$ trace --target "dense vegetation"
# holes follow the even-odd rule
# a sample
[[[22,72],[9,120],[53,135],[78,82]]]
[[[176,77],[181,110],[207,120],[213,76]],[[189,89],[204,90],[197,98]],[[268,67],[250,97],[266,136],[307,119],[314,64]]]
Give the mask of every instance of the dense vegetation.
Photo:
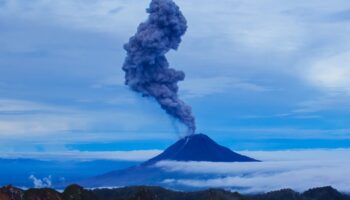
[[[0,200],[350,200],[350,196],[341,193],[331,187],[314,188],[303,193],[299,193],[289,189],[285,189],[257,195],[243,195],[236,192],[232,192],[219,189],[210,189],[202,191],[190,192],[182,192],[169,190],[159,187],[138,186],[134,187],[127,187],[115,189],[102,189],[88,190],[83,188],[78,185],[70,185],[61,193],[55,190],[48,188],[22,190],[11,186],[7,186],[0,188]]]

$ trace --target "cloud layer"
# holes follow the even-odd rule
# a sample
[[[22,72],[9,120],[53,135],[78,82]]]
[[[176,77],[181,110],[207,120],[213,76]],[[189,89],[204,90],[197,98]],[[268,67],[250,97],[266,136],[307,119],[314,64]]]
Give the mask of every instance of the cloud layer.
[[[163,181],[169,184],[175,184],[194,187],[213,187],[234,188],[244,192],[265,192],[278,189],[289,188],[299,191],[303,191],[310,188],[330,185],[344,192],[350,192],[350,180],[347,178],[350,174],[348,167],[350,164],[349,149],[340,149],[336,150],[315,150],[256,152],[242,152],[255,158],[263,160],[263,162],[241,163],[224,163],[202,162],[187,162],[163,161],[156,164],[155,166],[167,171],[178,172],[190,174],[201,174],[212,175],[213,178],[205,179],[168,179]]]

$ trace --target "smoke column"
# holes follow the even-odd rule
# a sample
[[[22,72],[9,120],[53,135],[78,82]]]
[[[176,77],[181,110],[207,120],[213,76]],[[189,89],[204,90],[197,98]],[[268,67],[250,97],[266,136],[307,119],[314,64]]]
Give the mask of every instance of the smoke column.
[[[178,82],[184,80],[185,76],[184,72],[169,68],[169,63],[164,55],[171,49],[176,50],[181,42],[181,37],[186,31],[187,27],[187,23],[178,6],[171,0],[152,0],[150,7],[146,10],[149,15],[148,20],[140,24],[136,34],[130,38],[128,43],[124,45],[124,49],[128,52],[122,69],[125,71],[125,84],[129,86],[132,90],[141,94],[145,97],[153,97],[167,113],[187,126],[188,130],[188,134],[194,134],[196,128],[195,124],[195,120],[190,106],[185,104],[178,96]]]

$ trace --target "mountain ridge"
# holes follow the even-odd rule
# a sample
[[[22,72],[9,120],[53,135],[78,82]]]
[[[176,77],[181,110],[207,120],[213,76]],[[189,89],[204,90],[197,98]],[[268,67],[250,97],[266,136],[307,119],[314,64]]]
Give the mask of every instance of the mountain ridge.
[[[213,188],[204,190],[188,192],[170,190],[161,187],[141,186],[136,186],[111,189],[87,189],[75,184],[67,186],[63,191],[58,191],[48,188],[40,188],[23,190],[12,186],[5,186],[0,189],[0,199],[3,200],[141,200],[193,200],[273,200],[350,200],[350,196],[347,195],[329,186],[310,189],[301,193],[288,189],[284,189],[258,194],[243,194],[222,189],[217,189]]]

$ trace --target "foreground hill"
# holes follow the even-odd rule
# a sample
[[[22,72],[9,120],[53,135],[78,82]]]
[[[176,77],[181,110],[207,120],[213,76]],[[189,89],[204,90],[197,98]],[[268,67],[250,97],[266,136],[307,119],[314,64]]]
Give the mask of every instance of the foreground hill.
[[[35,189],[22,190],[11,186],[7,186],[0,188],[0,200],[350,200],[350,196],[341,193],[331,187],[314,188],[303,193],[299,193],[289,189],[280,190],[258,195],[243,195],[236,192],[232,192],[221,189],[211,189],[193,192],[182,192],[169,190],[159,187],[154,187],[138,186],[113,189],[101,189],[87,190],[78,185],[69,185],[62,193],[49,188]]]
[[[193,177],[193,175],[188,173],[181,173],[165,171],[162,169],[153,167],[154,164],[160,161],[168,160],[179,161],[198,161],[221,162],[259,162],[258,160],[239,154],[225,147],[220,145],[204,134],[194,134],[181,139],[169,147],[159,155],[136,166],[135,166],[121,170],[112,171],[102,175],[78,182],[81,185],[85,187],[94,187],[117,186],[146,185],[159,185],[164,187],[183,190],[188,189],[177,185],[170,185],[170,183],[164,183],[164,180],[169,179],[180,178],[184,179]],[[196,178],[200,178],[197,173]]]

